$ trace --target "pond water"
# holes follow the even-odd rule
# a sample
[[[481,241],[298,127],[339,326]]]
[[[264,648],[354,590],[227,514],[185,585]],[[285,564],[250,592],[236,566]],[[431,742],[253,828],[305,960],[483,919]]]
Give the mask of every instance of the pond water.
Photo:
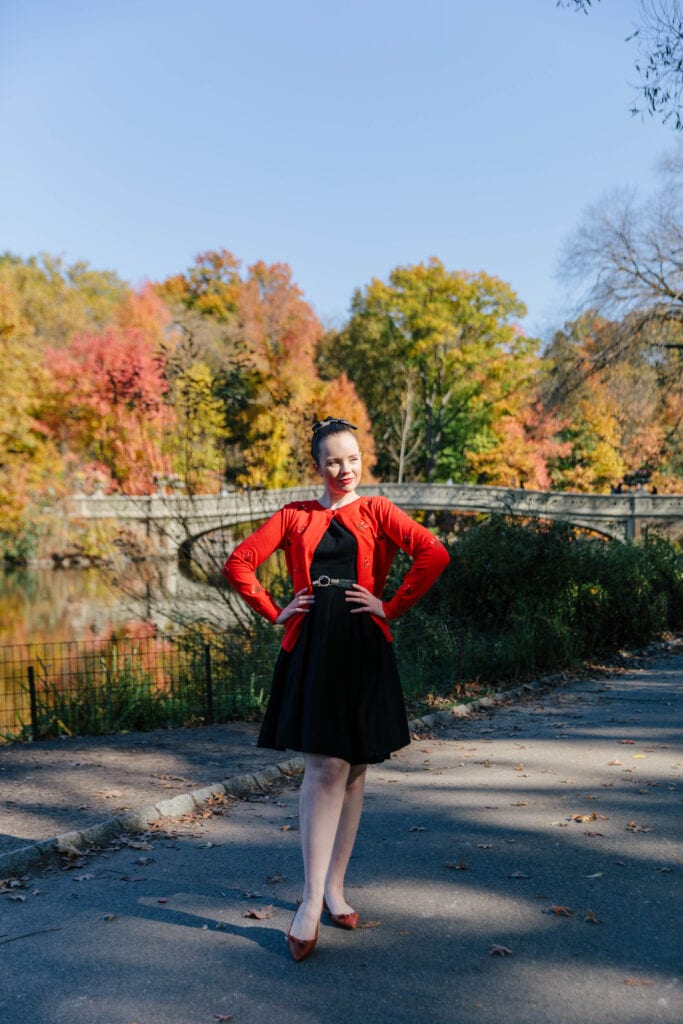
[[[26,568],[0,572],[0,741],[16,734],[31,717],[27,685],[29,664],[37,679],[52,675],[49,666],[61,666],[60,672],[69,672],[73,663],[83,657],[94,659],[99,664],[114,642],[119,651],[152,634],[176,632],[191,623],[203,620],[219,630],[234,621],[228,602],[235,599],[228,588],[218,588],[199,583],[183,574],[176,561],[129,564],[116,578],[110,570],[93,568],[52,569],[48,568]],[[68,687],[69,679],[64,676],[63,684]]]
[[[220,616],[220,596],[214,588],[200,584],[184,576],[175,562],[162,562],[130,567],[116,578],[110,571],[96,568],[53,569],[49,568],[26,568],[0,571],[0,645],[55,642],[92,639],[138,623],[152,623],[159,629],[171,629],[180,622]]]

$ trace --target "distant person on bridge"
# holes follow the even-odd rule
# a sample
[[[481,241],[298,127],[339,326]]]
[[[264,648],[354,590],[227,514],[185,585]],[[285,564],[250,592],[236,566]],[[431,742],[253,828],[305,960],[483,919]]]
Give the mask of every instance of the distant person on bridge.
[[[407,717],[388,624],[424,595],[448,563],[449,554],[437,538],[384,497],[364,497],[357,494],[362,468],[361,454],[353,431],[358,429],[343,419],[328,417],[313,426],[311,455],[324,487],[320,499],[288,503],[235,549],[224,566],[224,574],[248,604],[272,623],[286,625],[258,745],[303,752],[305,769],[300,796],[300,826],[305,878],[303,897],[286,937],[294,961],[306,958],[316,945],[323,906],[337,926],[351,930],[359,925],[359,915],[344,899],[344,880],[361,816],[367,764],[381,762],[409,742]],[[296,596],[283,608],[279,608],[257,578],[255,569],[278,548],[283,549]],[[401,547],[414,561],[393,597],[385,602],[381,598],[392,560]]]

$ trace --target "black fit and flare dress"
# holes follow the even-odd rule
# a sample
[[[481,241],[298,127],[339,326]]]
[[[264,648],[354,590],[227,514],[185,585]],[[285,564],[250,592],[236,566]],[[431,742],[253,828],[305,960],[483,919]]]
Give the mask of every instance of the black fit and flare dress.
[[[345,601],[345,589],[331,586],[314,589],[315,601],[305,618],[302,631],[292,651],[281,650],[276,664],[270,697],[258,741],[259,746],[281,750],[288,749],[340,758],[353,764],[378,763],[409,742],[407,718],[393,647],[367,612],[350,613],[354,605]],[[356,580],[356,539],[340,522],[333,518],[314,554],[310,572],[312,581],[322,576]]]

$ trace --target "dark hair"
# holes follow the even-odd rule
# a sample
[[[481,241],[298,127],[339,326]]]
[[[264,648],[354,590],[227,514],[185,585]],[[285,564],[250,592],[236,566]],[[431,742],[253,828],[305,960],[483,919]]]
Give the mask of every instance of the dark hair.
[[[313,424],[312,429],[313,434],[311,442],[311,454],[314,462],[317,466],[319,462],[320,447],[322,443],[326,438],[335,434],[359,429],[346,420],[329,416]]]

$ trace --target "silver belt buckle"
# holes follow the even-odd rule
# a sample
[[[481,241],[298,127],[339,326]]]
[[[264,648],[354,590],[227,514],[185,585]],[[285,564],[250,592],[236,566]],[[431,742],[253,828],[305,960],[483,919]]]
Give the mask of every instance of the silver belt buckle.
[[[324,588],[329,587],[331,583],[331,578],[326,575],[321,575],[314,583],[314,585]]]

